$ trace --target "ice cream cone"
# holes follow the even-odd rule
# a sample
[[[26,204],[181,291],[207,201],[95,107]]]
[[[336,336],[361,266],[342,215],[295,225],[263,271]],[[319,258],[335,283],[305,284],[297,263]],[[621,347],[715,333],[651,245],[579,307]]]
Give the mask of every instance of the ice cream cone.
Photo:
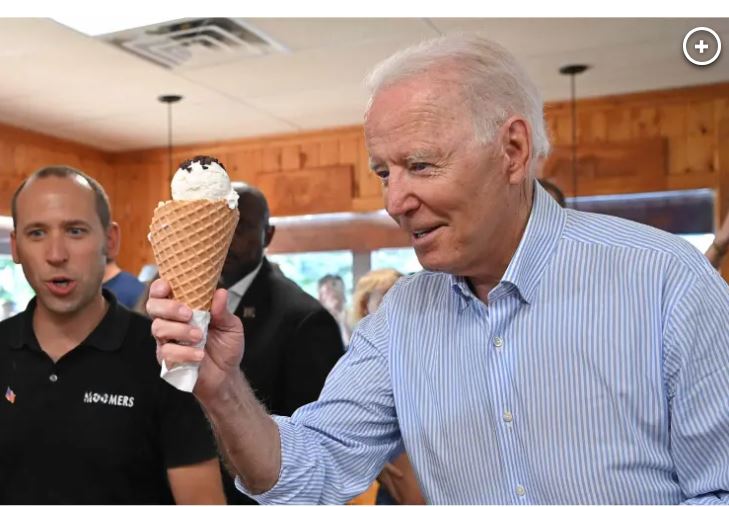
[[[199,199],[187,201],[169,201],[161,205],[155,210],[150,227],[150,241],[161,278],[170,283],[174,299],[184,303],[192,309],[209,311],[213,294],[217,286],[222,269],[239,217],[238,208],[230,208],[224,199],[214,200]]]

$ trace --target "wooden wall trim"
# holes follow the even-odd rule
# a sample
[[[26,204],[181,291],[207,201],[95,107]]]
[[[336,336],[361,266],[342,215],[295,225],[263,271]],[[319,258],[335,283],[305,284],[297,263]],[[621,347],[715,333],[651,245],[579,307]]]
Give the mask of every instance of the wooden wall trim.
[[[648,104],[662,103],[666,104],[690,101],[700,101],[716,97],[729,97],[729,82],[722,82],[713,84],[687,87],[665,89],[596,97],[578,99],[578,110],[584,110],[619,107],[629,105],[633,107]],[[551,113],[567,112],[571,111],[571,101],[566,100],[562,101],[552,101],[545,103],[545,110]]]
[[[703,86],[643,92],[579,100],[577,131],[581,152],[593,158],[592,171],[587,165],[580,177],[578,193],[633,192],[638,191],[708,187],[718,191],[717,214],[726,214],[729,207],[729,126],[729,82]],[[372,211],[383,207],[380,182],[369,169],[362,124],[343,127],[287,134],[216,141],[179,146],[173,149],[173,169],[183,160],[197,154],[209,154],[222,159],[233,179],[261,186],[274,186],[266,190],[275,214],[319,213],[333,211]],[[42,165],[62,163],[76,166],[98,179],[110,195],[114,216],[124,229],[120,264],[134,272],[153,259],[146,237],[152,211],[159,201],[168,199],[171,176],[165,147],[110,153],[73,142],[9,126],[0,126],[0,213],[9,214],[9,196],[23,178]],[[560,170],[545,173],[556,178],[567,194],[571,191],[570,179],[566,178],[564,153],[571,143],[571,118],[569,101],[558,101],[545,104],[545,117],[555,155],[562,158]],[[277,196],[276,189],[283,184],[302,189],[301,181],[305,181],[310,189],[293,201]],[[389,239],[391,234],[372,229],[373,244],[399,243],[400,239]],[[316,242],[320,250],[342,242],[322,231]],[[621,154],[622,162],[610,164],[600,158]],[[661,143],[665,146],[662,158],[649,150]],[[370,240],[360,236],[351,238],[364,245]],[[316,188],[328,188],[325,196]]]

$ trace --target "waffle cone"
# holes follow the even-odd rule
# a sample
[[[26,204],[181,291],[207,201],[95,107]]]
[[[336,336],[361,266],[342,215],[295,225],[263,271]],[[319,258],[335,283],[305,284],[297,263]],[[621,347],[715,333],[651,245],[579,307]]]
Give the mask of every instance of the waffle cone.
[[[191,201],[169,201],[155,209],[150,228],[150,241],[161,277],[171,284],[173,298],[184,303],[192,309],[209,311],[213,294],[217,286],[222,269],[239,217],[238,208],[230,209],[225,201],[195,200]]]

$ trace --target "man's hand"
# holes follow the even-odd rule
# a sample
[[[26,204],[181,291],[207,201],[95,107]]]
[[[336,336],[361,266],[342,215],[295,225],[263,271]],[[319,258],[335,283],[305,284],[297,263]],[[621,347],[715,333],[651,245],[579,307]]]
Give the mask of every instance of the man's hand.
[[[159,362],[165,360],[167,364],[186,362],[200,362],[200,367],[197,382],[193,392],[199,399],[204,400],[214,396],[228,375],[232,373],[238,375],[244,348],[243,331],[241,321],[227,310],[227,291],[219,289],[214,293],[211,310],[211,318],[204,350],[193,348],[202,338],[202,331],[188,323],[192,316],[192,312],[186,305],[170,299],[171,287],[166,281],[160,279],[152,283],[146,307],[148,313],[153,320],[152,332],[157,342],[157,358]]]
[[[715,244],[725,251],[729,246],[729,214],[728,212],[721,226],[717,232],[714,241]]]
[[[377,478],[383,488],[384,486],[396,502],[401,505],[424,505],[426,502],[420,491],[414,472],[406,453],[399,454],[392,462],[386,464]]]

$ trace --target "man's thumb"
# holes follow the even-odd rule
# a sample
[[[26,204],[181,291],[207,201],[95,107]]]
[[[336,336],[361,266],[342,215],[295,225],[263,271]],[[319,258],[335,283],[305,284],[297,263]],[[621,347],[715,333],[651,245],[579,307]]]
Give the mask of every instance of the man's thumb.
[[[238,319],[227,308],[228,291],[222,288],[216,290],[213,296],[211,307],[211,325],[213,325],[217,328],[224,331],[236,331]]]

